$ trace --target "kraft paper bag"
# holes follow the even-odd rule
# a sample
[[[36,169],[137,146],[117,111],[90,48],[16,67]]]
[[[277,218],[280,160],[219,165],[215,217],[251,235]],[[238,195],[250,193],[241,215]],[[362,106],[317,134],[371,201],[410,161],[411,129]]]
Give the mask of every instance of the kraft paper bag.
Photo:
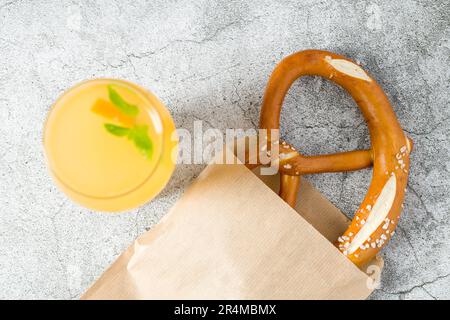
[[[169,212],[156,226],[138,238],[112,265],[84,295],[81,299],[365,299],[376,286],[382,267],[382,259],[376,259],[366,270],[371,276],[360,270],[335,248],[332,242],[345,230],[348,224],[348,219],[303,178],[301,183],[297,208],[293,210],[272,191],[278,188],[279,176],[263,176],[259,177],[242,164],[229,165],[211,164],[203,171]]]

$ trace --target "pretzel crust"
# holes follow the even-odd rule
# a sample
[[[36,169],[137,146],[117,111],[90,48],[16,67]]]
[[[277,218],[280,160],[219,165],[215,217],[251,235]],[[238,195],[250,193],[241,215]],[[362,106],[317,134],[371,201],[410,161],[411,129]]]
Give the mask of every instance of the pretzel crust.
[[[284,98],[291,85],[297,78],[307,75],[316,75],[331,80],[345,89],[354,99],[361,111],[368,126],[372,146],[371,150],[360,150],[335,154],[308,157],[300,154],[291,146],[284,142],[280,142],[280,162],[281,182],[280,195],[290,206],[295,206],[300,176],[304,174],[356,170],[373,165],[373,177],[367,193],[348,228],[336,242],[338,249],[360,268],[372,260],[393,235],[399,220],[408,178],[409,157],[413,143],[405,135],[387,98],[380,86],[359,65],[344,57],[327,51],[308,50],[296,53],[285,58],[277,65],[270,78],[264,96],[260,118],[260,129],[279,129],[280,113]]]

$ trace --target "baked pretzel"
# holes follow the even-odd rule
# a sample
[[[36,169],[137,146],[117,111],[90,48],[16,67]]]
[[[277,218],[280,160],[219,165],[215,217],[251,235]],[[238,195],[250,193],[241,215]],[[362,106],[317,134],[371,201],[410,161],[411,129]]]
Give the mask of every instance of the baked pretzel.
[[[359,150],[328,155],[308,156],[301,155],[295,148],[285,142],[279,142],[279,169],[281,174],[280,195],[291,207],[295,206],[301,175],[325,172],[338,172],[356,170],[373,165],[373,177],[367,193],[347,230],[336,242],[336,247],[355,264],[360,267],[371,261],[392,236],[399,219],[407,183],[409,166],[409,157],[412,147],[412,141],[406,137],[386,96],[380,86],[359,65],[344,57],[327,51],[307,50],[288,56],[279,63],[271,75],[264,96],[260,118],[260,129],[279,129],[280,113],[284,98],[291,85],[297,78],[307,75],[317,75],[333,81],[349,92],[361,110],[368,126],[372,146],[371,150]],[[260,146],[264,145],[270,152],[270,146],[260,141]]]

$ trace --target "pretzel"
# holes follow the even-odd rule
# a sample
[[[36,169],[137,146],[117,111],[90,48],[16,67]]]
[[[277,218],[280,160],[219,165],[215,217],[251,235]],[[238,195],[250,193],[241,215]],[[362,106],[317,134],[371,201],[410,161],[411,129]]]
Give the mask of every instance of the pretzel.
[[[299,77],[307,75],[317,75],[333,81],[350,93],[362,112],[370,133],[371,150],[359,150],[328,155],[310,156],[301,155],[295,148],[283,141],[279,143],[279,169],[281,174],[280,195],[291,207],[295,206],[301,175],[315,173],[351,171],[373,166],[372,180],[365,198],[356,212],[350,226],[336,242],[338,249],[360,268],[371,261],[393,235],[399,219],[407,183],[409,166],[409,155],[412,149],[412,141],[406,137],[386,96],[381,88],[360,66],[341,56],[327,51],[309,50],[296,53],[285,58],[277,66],[270,77],[263,100],[260,118],[260,129],[279,129],[281,107],[285,96],[292,83]]]

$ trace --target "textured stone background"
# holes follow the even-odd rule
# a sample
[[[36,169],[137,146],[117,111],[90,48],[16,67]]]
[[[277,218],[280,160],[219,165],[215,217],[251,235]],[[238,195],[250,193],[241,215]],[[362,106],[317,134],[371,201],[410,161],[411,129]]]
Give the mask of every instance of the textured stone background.
[[[202,168],[198,166],[179,166],[168,186],[154,201],[139,209],[118,215],[110,215],[88,211],[71,202],[54,186],[46,171],[41,142],[43,122],[51,104],[62,91],[82,80],[97,77],[116,77],[134,81],[154,91],[169,107],[178,126],[190,128],[194,120],[202,119],[210,126],[221,128],[252,128],[257,123],[262,94],[270,72],[281,58],[296,51],[309,48],[327,49],[358,60],[382,85],[389,97],[404,129],[416,141],[404,213],[396,237],[383,252],[386,262],[381,288],[371,296],[376,299],[450,298],[450,228],[448,215],[450,204],[449,109],[450,59],[450,6],[448,1],[312,1],[151,1],[68,1],[38,1],[0,0],[0,175],[0,298],[77,298],[136,237],[155,224]],[[335,85],[316,77],[295,82],[287,98],[283,115],[283,136],[307,154],[323,153],[369,147],[368,134],[362,118],[351,98]],[[352,214],[362,199],[370,180],[370,169],[361,172],[310,176],[311,180],[344,212]]]

